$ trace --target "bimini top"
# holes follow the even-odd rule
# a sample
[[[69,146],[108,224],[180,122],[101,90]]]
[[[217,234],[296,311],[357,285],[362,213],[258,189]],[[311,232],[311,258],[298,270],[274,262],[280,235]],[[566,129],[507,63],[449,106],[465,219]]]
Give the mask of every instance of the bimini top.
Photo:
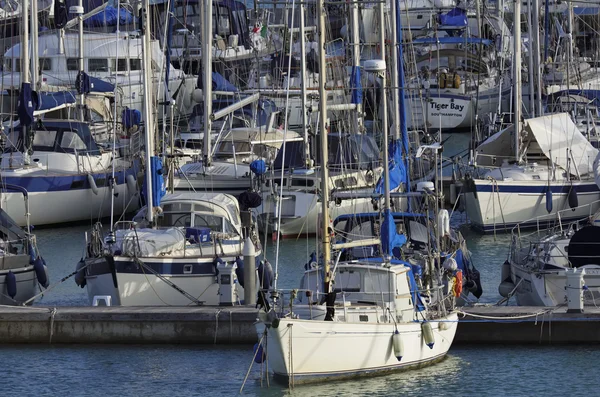
[[[205,202],[223,209],[228,215],[231,222],[236,226],[240,226],[239,205],[237,199],[233,196],[228,194],[220,193],[203,192],[199,193],[187,192],[178,193],[166,194],[161,201],[161,207],[164,207],[168,204],[185,201],[198,202]]]
[[[82,154],[99,155],[100,151],[90,131],[89,125],[83,122],[68,120],[53,120],[49,121],[41,121],[37,122],[32,125],[34,133],[33,142],[33,150],[37,152],[77,153]],[[8,138],[9,142],[7,151],[23,151],[23,143],[20,136],[21,126],[16,126],[10,133]]]
[[[262,144],[279,149],[282,145],[285,138],[288,142],[292,139],[297,140],[301,138],[298,133],[290,130],[286,131],[280,129],[272,128],[267,131],[263,128],[258,127],[256,128],[235,128],[230,130],[221,140],[222,142],[235,141],[249,142],[252,144]]]

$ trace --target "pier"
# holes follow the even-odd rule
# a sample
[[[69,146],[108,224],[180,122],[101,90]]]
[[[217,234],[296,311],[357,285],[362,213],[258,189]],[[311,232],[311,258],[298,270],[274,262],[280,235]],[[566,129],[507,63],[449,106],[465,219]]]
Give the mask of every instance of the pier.
[[[229,307],[14,307],[2,306],[0,310],[0,344],[24,343],[45,344],[81,343],[86,344],[253,344],[257,341],[254,325],[258,311],[252,307],[237,306]],[[523,307],[511,306],[480,306],[462,309],[454,345],[539,344],[581,344],[600,343],[600,308],[586,307],[584,313],[568,313],[566,308]]]

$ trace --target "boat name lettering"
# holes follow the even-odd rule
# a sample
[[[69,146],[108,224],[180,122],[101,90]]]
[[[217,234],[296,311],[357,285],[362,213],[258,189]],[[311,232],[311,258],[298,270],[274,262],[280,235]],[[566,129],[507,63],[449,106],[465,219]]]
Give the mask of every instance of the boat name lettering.
[[[462,112],[465,106],[466,105],[461,105],[454,103],[453,102],[448,104],[446,103],[438,103],[434,101],[432,101],[431,103],[430,101],[431,109],[434,109],[438,111],[443,110],[456,110],[460,112]],[[456,114],[447,114],[450,115],[458,115]]]

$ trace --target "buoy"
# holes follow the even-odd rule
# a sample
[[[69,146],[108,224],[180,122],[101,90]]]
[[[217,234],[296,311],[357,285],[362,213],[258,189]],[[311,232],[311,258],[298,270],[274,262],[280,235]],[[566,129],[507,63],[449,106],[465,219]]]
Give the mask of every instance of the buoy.
[[[253,349],[253,351],[255,355],[254,361],[259,364],[263,363],[266,359],[266,355],[263,349],[262,344],[256,343],[255,342]]]
[[[392,337],[392,341],[394,350],[395,357],[396,357],[398,361],[401,361],[404,351],[402,339],[400,334],[398,330],[396,330],[393,335]]]
[[[137,193],[137,185],[135,177],[131,174],[130,174],[126,176],[126,181],[128,190],[130,195],[133,195]]]
[[[450,234],[450,225],[449,214],[447,210],[445,209],[441,209],[438,214],[438,224],[439,232],[440,236],[445,236]]]
[[[44,265],[44,262],[42,258],[38,256],[34,262],[33,265],[36,276],[38,283],[43,286],[41,287],[47,288],[48,286],[48,279]]]
[[[83,259],[82,259],[77,263],[76,268],[77,274],[76,272],[75,279],[76,285],[81,286],[79,287],[84,288],[86,285],[85,270],[82,268],[86,265]]]
[[[17,286],[16,277],[12,271],[10,271],[6,274],[5,279],[7,293],[13,300],[17,293]]]
[[[95,195],[98,195],[98,188],[96,183],[93,177],[93,175],[89,174],[87,176],[89,184],[91,189]]]
[[[546,209],[548,213],[551,213],[553,208],[552,193],[551,189],[549,187],[546,191]]]
[[[576,188],[575,186],[571,186],[571,189],[568,196],[568,201],[570,208],[574,211],[578,205],[578,198]]]
[[[426,345],[431,349],[433,349],[435,341],[435,340],[432,328],[430,322],[426,321],[424,321],[421,325],[423,338],[425,342]]]

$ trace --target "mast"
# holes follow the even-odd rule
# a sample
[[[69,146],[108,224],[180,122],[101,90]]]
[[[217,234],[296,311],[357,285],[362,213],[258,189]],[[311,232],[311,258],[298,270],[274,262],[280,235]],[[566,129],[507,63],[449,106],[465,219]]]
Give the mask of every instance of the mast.
[[[150,87],[152,69],[151,62],[151,49],[149,12],[149,0],[143,0],[142,5],[143,7],[141,11],[142,15],[142,47],[143,63],[142,76],[143,80],[144,106],[145,139],[146,153],[146,197],[147,211],[146,218],[151,225],[153,221],[153,208],[151,158],[154,153],[153,141],[154,129],[154,121],[151,109],[152,95]]]
[[[390,22],[392,34],[390,38],[391,54],[391,75],[392,97],[392,119],[394,124],[393,136],[395,140],[399,140],[401,136],[400,123],[401,122],[400,115],[399,90],[403,89],[399,85],[399,64],[402,60],[398,57],[398,45],[403,45],[398,39],[399,36],[398,29],[402,27],[397,26],[400,22],[396,21],[398,14],[397,9],[398,5],[395,0],[390,1]]]
[[[527,10],[527,23],[529,36],[528,61],[528,67],[529,95],[530,99],[529,104],[529,113],[531,117],[535,117],[536,113],[535,90],[534,63],[534,57],[533,52],[535,51],[534,48],[532,34],[533,36],[532,25],[532,4],[531,0],[529,0]]]
[[[532,24],[534,51],[534,64],[533,68],[536,87],[535,93],[536,93],[535,97],[537,116],[543,116],[543,112],[541,91],[542,87],[541,76],[541,67],[540,54],[541,50],[540,43],[539,4],[539,0],[532,0]]]
[[[392,75],[397,73],[398,81],[398,85],[393,87],[398,87],[398,103],[399,121],[398,123],[400,136],[395,139],[401,139],[405,157],[406,181],[406,191],[410,193],[410,169],[409,156],[410,152],[408,132],[406,123],[407,118],[404,88],[405,86],[405,81],[403,49],[403,36],[400,9],[400,0],[393,0],[392,2],[395,7],[395,13],[392,15],[396,22],[392,24],[396,30],[397,40],[397,45],[394,49],[393,54],[396,58]],[[408,200],[408,207],[410,210],[410,200]],[[396,109],[393,113],[397,114]]]
[[[203,149],[204,155],[204,167],[209,167],[212,161],[211,156],[211,129],[212,122],[211,118],[212,112],[212,27],[212,0],[203,0],[203,19],[204,26],[202,38],[202,52],[203,74],[203,87],[204,105],[203,109],[204,121],[203,127],[204,133]]]
[[[514,38],[514,51],[513,74],[513,98],[514,118],[513,122],[514,128],[514,149],[515,159],[518,164],[520,161],[520,129],[521,107],[521,0],[514,0],[514,23],[513,30]]]
[[[352,67],[357,69],[360,68],[360,25],[359,21],[360,17],[359,12],[359,1],[353,1],[350,3],[351,11],[351,19],[352,41]],[[356,132],[362,132],[363,128],[363,120],[362,101],[357,101],[356,106]]]
[[[389,143],[388,130],[387,100],[386,89],[386,76],[385,53],[385,2],[378,2],[379,12],[380,28],[379,35],[381,50],[381,61],[379,66],[381,75],[382,93],[382,119],[383,147],[383,157],[384,199],[385,200],[384,209],[387,213],[391,210],[390,195],[389,166],[389,152],[388,147]],[[397,114],[397,109],[393,111]]]
[[[79,73],[80,79],[83,79],[84,69],[84,56],[83,51],[84,47],[83,30],[83,15],[84,11],[83,4],[83,0],[79,0],[77,9],[78,17],[78,30],[79,52],[79,57],[78,61]],[[84,113],[85,99],[85,94],[83,89],[82,89],[79,96],[79,102],[80,120],[84,121],[85,117]],[[81,80],[79,85],[83,86]]]
[[[321,199],[322,211],[321,209],[322,220],[322,246],[325,279],[324,280],[324,293],[328,294],[330,291],[330,281],[331,277],[330,270],[331,253],[330,249],[329,224],[329,195],[328,184],[329,180],[328,163],[327,111],[327,94],[325,89],[326,69],[326,52],[325,33],[326,29],[325,20],[325,5],[324,0],[318,0],[317,6],[318,10],[319,57],[319,130],[321,141],[321,188],[322,194]]]
[[[300,41],[301,71],[302,75],[301,80],[301,96],[302,118],[302,125],[303,135],[305,143],[304,148],[305,165],[308,169],[310,161],[310,152],[308,131],[307,118],[306,84],[306,54],[305,31],[305,6],[302,1],[300,8]]]
[[[38,44],[38,7],[37,0],[33,0],[31,3],[31,42],[32,61],[31,68],[32,72],[31,77],[31,82],[34,90],[38,90],[39,63]]]
[[[21,55],[21,82],[28,84],[30,83],[29,70],[30,63],[29,56],[29,31],[28,27],[29,13],[29,0],[23,0],[22,5],[22,16],[23,20],[22,25]]]

